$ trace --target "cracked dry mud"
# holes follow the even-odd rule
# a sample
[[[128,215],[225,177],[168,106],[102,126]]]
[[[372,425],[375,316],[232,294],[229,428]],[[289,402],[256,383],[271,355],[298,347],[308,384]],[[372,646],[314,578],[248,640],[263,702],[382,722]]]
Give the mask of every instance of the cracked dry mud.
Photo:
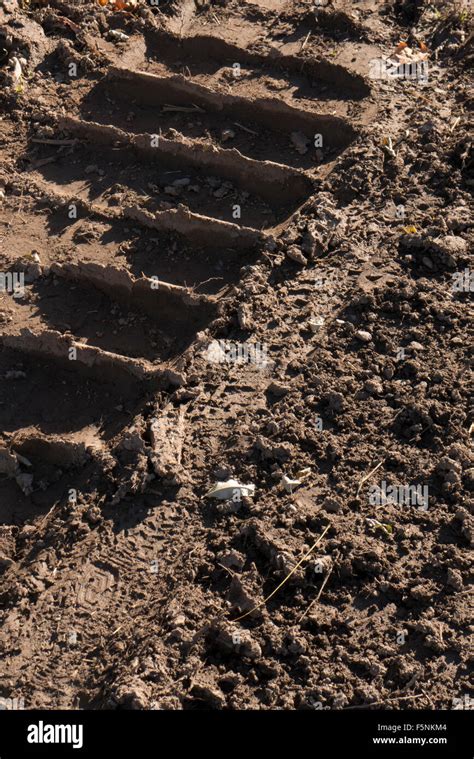
[[[473,484],[470,327],[473,163],[469,121],[469,65],[473,60],[471,19],[466,4],[362,0],[313,3],[288,0],[143,3],[120,9],[79,0],[0,1],[0,188],[0,457],[1,697],[23,699],[26,708],[240,709],[451,708],[469,697],[469,638]],[[429,81],[372,78],[371,62],[392,56],[402,40],[415,51],[428,51]],[[371,501],[371,487],[383,483],[427,487],[429,505]],[[209,351],[217,343],[260,346],[265,363],[216,362]],[[214,483],[231,478],[256,485],[254,498],[222,503],[204,497]],[[328,527],[320,545],[268,602],[264,602]],[[283,487],[282,478],[298,479],[300,470],[309,470],[295,489]],[[4,285],[23,281],[22,292]]]

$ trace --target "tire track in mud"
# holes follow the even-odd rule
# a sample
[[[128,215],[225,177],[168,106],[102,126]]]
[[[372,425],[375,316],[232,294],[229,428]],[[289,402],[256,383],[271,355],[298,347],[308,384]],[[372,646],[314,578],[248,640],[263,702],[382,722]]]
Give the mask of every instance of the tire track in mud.
[[[110,66],[104,78],[90,88],[78,107],[78,116],[51,117],[54,127],[74,142],[64,158],[31,171],[31,181],[60,206],[109,220],[111,228],[125,220],[158,233],[156,259],[166,259],[164,235],[176,234],[199,260],[200,246],[233,259],[250,252],[254,257],[290,224],[293,214],[311,200],[320,177],[329,171],[336,158],[357,137],[357,126],[345,117],[324,113],[325,99],[361,102],[371,91],[361,75],[335,64],[300,60],[294,55],[247,50],[211,34],[183,36],[161,29],[144,32],[149,60],[159,53],[160,74]],[[194,293],[179,276],[179,250],[174,262],[175,282],[166,282],[150,267],[138,277],[126,267],[87,259],[50,265],[31,285],[35,304],[13,299],[8,328],[1,338],[8,364],[16,354],[26,363],[27,375],[38,358],[36,369],[54,363],[75,388],[71,395],[81,397],[77,376],[91,383],[86,392],[101,397],[103,382],[110,384],[102,405],[110,407],[115,390],[132,401],[143,394],[184,384],[186,378],[168,365],[200,330],[218,316],[221,292],[208,295]],[[249,82],[265,73],[284,78],[292,103],[266,95],[245,96]],[[22,427],[43,427],[46,435],[60,430],[31,409]],[[231,141],[238,135],[238,149],[215,144],[226,122],[234,124]],[[237,81],[229,95],[208,85],[228,72]],[[106,313],[116,313],[122,328],[116,340],[103,322]],[[192,136],[196,114],[207,139]],[[133,107],[133,131],[123,129],[129,119],[129,107]],[[212,279],[214,272],[202,269],[201,280]],[[310,97],[317,100],[318,111],[308,108]],[[202,188],[208,173],[211,177],[210,188]],[[176,63],[189,75],[175,74]],[[275,144],[281,161],[275,162]],[[81,302],[97,308],[82,309]],[[15,434],[10,417],[6,422]],[[238,286],[238,276],[230,283]]]
[[[190,535],[180,533],[180,510],[158,495],[159,512],[145,519],[151,499],[140,500],[149,480],[150,464],[147,453],[149,404],[159,397],[152,413],[160,417],[169,394],[186,385],[186,356],[199,332],[220,316],[228,294],[240,286],[240,264],[258,260],[312,198],[339,155],[356,139],[370,93],[365,77],[340,65],[302,60],[292,53],[248,49],[218,37],[220,30],[184,35],[156,28],[143,33],[148,71],[112,64],[101,81],[81,82],[81,96],[75,114],[34,114],[38,122],[54,129],[51,140],[66,140],[64,155],[48,163],[49,145],[40,145],[28,181],[53,207],[52,221],[74,209],[82,225],[92,221],[103,224],[112,240],[127,238],[133,228],[137,240],[118,265],[111,254],[104,262],[95,261],[96,240],[79,239],[73,260],[55,261],[45,267],[24,266],[28,298],[10,299],[7,324],[1,335],[0,373],[18,372],[37,388],[32,400],[30,387],[5,389],[0,418],[7,435],[2,452],[2,471],[15,476],[27,496],[36,486],[37,472],[60,468],[69,487],[80,492],[84,481],[76,472],[104,470],[108,503],[115,509],[130,492],[136,496],[128,514],[113,516],[115,536],[95,531],[74,549],[64,584],[37,581],[37,616],[43,615],[44,636],[29,644],[41,670],[41,647],[52,646],[46,670],[37,673],[38,685],[56,682],[56,706],[64,706],[78,698],[76,685],[90,679],[89,665],[98,649],[105,659],[132,655],[129,644],[115,648],[115,636],[121,629],[130,632],[140,615],[155,604],[166,617],[167,600],[186,551]],[[48,610],[53,607],[64,610],[53,634],[49,627]],[[70,671],[59,675],[57,655],[66,650]],[[100,640],[88,630],[92,619],[100,619]],[[35,480],[25,480],[25,458],[33,464]],[[154,556],[164,556],[157,575],[150,567]],[[140,241],[152,239],[151,250],[144,256]],[[94,483],[102,498],[103,483],[96,475]],[[52,559],[51,572],[62,570]],[[193,536],[203,548],[204,536]],[[207,293],[197,293],[202,282]]]

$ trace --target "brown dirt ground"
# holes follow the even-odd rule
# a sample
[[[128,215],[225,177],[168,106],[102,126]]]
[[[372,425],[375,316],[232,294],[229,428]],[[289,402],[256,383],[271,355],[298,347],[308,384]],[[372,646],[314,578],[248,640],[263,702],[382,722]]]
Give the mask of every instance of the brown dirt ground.
[[[469,66],[474,60],[469,4],[417,0],[300,2],[290,0],[135,3],[120,9],[83,0],[1,0],[0,5],[0,274],[0,597],[2,609],[0,697],[20,699],[29,708],[246,709],[451,708],[473,695],[469,680],[474,473],[469,349],[473,167]],[[393,55],[400,41],[429,60],[429,82],[369,78],[370,61]],[[401,502],[371,503],[371,487],[381,483],[427,487],[428,508]],[[264,346],[267,363],[215,362],[209,350],[219,340]],[[230,478],[255,485],[255,495],[236,502],[205,497],[214,482]],[[24,275],[24,292],[12,293],[5,274]],[[301,469],[310,470],[290,493],[281,478],[297,478]]]

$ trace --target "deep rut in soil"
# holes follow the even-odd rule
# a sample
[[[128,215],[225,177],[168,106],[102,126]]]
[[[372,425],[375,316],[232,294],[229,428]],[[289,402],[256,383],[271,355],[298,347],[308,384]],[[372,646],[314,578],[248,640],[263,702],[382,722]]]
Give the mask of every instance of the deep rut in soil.
[[[55,160],[51,162],[49,140],[33,137],[37,158],[30,169],[31,183],[60,216],[73,204],[80,209],[81,218],[108,224],[110,237],[127,238],[132,223],[137,242],[118,266],[111,258],[102,263],[95,262],[95,245],[80,228],[75,232],[81,253],[73,262],[53,263],[29,287],[31,297],[26,303],[12,299],[8,327],[1,338],[5,349],[13,355],[17,371],[29,373],[32,360],[37,360],[38,394],[49,393],[47,377],[52,361],[64,386],[71,382],[72,396],[86,392],[79,375],[88,383],[87,397],[94,398],[102,416],[114,418],[113,407],[121,408],[121,401],[150,397],[154,388],[178,387],[184,380],[179,372],[166,366],[192,344],[194,336],[216,318],[229,285],[238,284],[238,265],[257,256],[290,222],[295,211],[313,198],[318,181],[329,171],[338,155],[354,141],[370,90],[363,75],[337,64],[300,58],[291,51],[244,47],[211,31],[179,34],[171,30],[146,28],[138,40],[138,49],[144,41],[147,71],[109,65],[106,75],[98,81],[79,80],[76,113],[57,117],[51,111],[46,118],[64,143]],[[25,415],[25,427],[70,434],[80,424],[49,424],[59,415],[42,409]],[[13,435],[9,443],[15,451],[15,438],[19,433],[23,444],[22,421],[15,430],[10,412],[3,422]],[[216,282],[207,296],[188,288],[192,284]],[[155,235],[145,257],[140,241],[147,233]],[[83,422],[86,430],[96,414],[91,407]],[[357,107],[357,119],[350,119],[351,104]],[[334,115],[334,104],[341,103],[341,115]],[[48,455],[58,449],[53,439]],[[45,124],[44,113],[33,116]]]

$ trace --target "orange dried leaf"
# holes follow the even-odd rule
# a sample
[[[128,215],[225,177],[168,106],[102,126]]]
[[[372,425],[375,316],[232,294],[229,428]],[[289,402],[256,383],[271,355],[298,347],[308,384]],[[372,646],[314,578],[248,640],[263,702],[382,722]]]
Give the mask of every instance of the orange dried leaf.
[[[400,52],[407,47],[407,42],[401,41],[397,46],[395,52],[398,53]]]
[[[103,7],[107,5],[108,4],[108,0],[98,0],[99,5]]]

